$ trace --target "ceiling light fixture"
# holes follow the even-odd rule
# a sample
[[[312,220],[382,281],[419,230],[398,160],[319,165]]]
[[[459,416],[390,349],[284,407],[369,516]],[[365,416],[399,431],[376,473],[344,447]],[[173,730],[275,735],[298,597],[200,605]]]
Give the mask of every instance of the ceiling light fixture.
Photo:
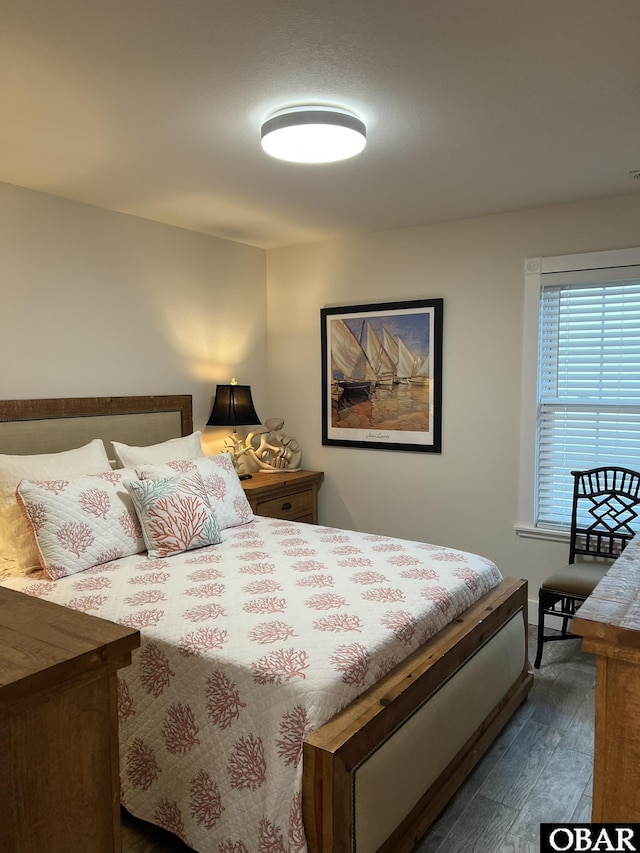
[[[266,153],[276,158],[299,163],[319,163],[334,162],[355,156],[364,149],[366,142],[366,128],[364,123],[351,112],[337,108],[314,106],[299,106],[280,110],[264,122],[261,129],[261,144]]]

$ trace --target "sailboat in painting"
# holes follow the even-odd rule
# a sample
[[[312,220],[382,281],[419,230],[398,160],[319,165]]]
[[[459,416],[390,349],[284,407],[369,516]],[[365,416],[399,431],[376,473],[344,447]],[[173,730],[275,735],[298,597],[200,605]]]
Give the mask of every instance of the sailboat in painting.
[[[400,337],[394,337],[387,329],[383,327],[382,339],[384,348],[394,369],[394,381],[404,384],[427,384],[429,379],[429,359],[428,355],[423,358],[412,351]]]
[[[397,338],[399,354],[397,369],[397,377],[398,381],[406,384],[414,374],[416,369],[416,356],[404,343],[401,338]]]
[[[379,385],[391,385],[395,377],[395,363],[392,359],[370,324],[367,322],[365,327],[366,331],[365,351],[376,376],[376,383]]]
[[[342,391],[344,396],[352,398],[367,398],[374,386],[377,378],[374,370],[361,343],[344,321],[340,318],[331,320],[331,356],[333,381]]]
[[[399,347],[397,341],[389,331],[383,326],[382,335],[382,341],[384,348],[388,355],[393,366],[393,381],[397,382],[397,368],[399,360]]]
[[[408,381],[410,384],[425,385],[429,383],[429,358],[425,357],[424,359],[418,359],[412,376],[408,377]]]

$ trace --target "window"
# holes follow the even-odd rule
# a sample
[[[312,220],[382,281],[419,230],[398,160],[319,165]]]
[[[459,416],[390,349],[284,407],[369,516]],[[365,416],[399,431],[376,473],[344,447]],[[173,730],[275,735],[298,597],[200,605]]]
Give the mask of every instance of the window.
[[[573,481],[571,471],[612,464],[640,470],[640,249],[560,257],[527,260],[526,274],[525,353],[523,423],[523,449],[524,469],[521,487],[521,519],[517,531],[524,535],[562,534],[569,527]],[[531,488],[531,498],[522,495],[524,487]]]

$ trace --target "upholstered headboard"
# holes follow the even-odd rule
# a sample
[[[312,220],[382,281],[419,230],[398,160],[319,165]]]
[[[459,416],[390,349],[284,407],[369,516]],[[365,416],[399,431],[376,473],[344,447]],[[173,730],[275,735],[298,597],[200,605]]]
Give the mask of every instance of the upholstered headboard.
[[[109,455],[111,455],[110,441],[118,441],[129,445],[144,446],[189,434],[193,431],[191,395],[166,396],[100,397],[0,401],[0,454],[26,454],[59,452],[79,447],[96,438],[102,439]]]

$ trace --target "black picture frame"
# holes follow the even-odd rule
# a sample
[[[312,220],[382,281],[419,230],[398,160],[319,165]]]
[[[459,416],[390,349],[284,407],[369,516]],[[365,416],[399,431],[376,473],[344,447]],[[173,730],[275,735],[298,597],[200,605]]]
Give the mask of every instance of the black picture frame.
[[[321,308],[322,396],[322,445],[418,452],[441,453],[442,398],[443,298]]]

